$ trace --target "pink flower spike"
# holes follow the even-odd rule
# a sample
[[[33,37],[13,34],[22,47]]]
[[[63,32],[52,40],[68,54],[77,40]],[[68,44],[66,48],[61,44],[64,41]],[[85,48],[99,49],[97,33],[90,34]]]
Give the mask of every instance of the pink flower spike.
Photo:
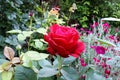
[[[94,28],[98,26],[99,25],[98,22],[94,22],[93,25],[90,25],[91,28]]]
[[[109,22],[108,24],[107,22],[103,24],[103,27],[106,28],[110,28]]]
[[[112,40],[116,40],[115,39],[113,35],[111,35],[108,37]]]
[[[89,47],[95,50],[97,46],[91,46]]]
[[[80,28],[81,31],[84,31],[84,28]]]
[[[87,65],[82,57],[81,59],[80,57],[80,63],[82,67],[88,66]]]
[[[107,67],[107,64],[104,62],[102,62],[101,65],[104,69],[105,68]]]
[[[30,18],[31,17],[35,14],[31,11],[29,13]]]
[[[87,64],[85,63],[81,63],[82,68],[83,67],[87,66]]]
[[[96,59],[98,58],[93,58],[93,59],[96,64],[100,63],[100,60]]]
[[[110,75],[111,72],[109,71],[111,70],[105,69],[104,73],[108,75]]]
[[[85,31],[89,34],[91,34],[93,32],[91,31]]]
[[[105,54],[105,50],[107,50],[102,46],[97,46],[94,48],[97,54]]]
[[[85,62],[83,58],[80,58],[80,62],[83,63]]]
[[[109,38],[111,41],[117,42],[117,37],[112,35],[110,35]]]
[[[117,28],[116,27],[115,32],[119,32],[119,28]]]
[[[105,33],[108,33],[108,28],[109,30],[110,26],[107,22],[103,24],[103,29]]]

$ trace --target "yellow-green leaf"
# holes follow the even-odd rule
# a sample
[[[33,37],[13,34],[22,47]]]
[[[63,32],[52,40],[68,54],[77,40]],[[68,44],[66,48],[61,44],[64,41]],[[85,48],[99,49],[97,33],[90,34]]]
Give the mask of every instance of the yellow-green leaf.
[[[5,71],[3,72],[2,73],[2,80],[11,80],[13,75],[13,72],[9,71]]]
[[[49,55],[50,54],[40,53],[39,53],[35,51],[29,51],[24,54],[27,54],[30,58],[32,60],[39,60],[47,58]]]
[[[12,34],[17,33],[21,33],[21,30],[9,30],[11,31],[7,31],[7,33],[14,33]]]
[[[32,67],[32,62],[30,58],[27,54],[24,54],[22,58],[23,64],[22,65],[26,67]]]

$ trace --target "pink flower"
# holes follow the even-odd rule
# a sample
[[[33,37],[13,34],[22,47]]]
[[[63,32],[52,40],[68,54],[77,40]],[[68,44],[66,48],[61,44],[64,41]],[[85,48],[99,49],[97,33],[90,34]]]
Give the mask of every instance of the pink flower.
[[[35,14],[31,11],[29,13],[30,18],[31,17]]]
[[[60,10],[59,6],[57,6],[51,9],[55,10],[60,11]]]
[[[81,31],[84,31],[84,28],[80,28]]]
[[[91,28],[94,28],[98,26],[99,25],[98,22],[94,22],[93,25],[90,25]]]
[[[103,29],[105,33],[107,33],[110,27],[110,26],[107,22],[103,24]]]
[[[107,50],[102,46],[91,46],[91,48],[93,48],[96,52],[98,54],[105,54],[105,50]]]
[[[117,28],[116,27],[115,32],[119,32],[119,28]]]
[[[113,35],[111,35],[108,37],[112,40],[116,40],[115,39]]]
[[[103,24],[103,27],[106,28],[110,28],[109,22],[108,24],[107,22]]]
[[[104,68],[108,67],[106,66],[108,65],[104,62],[100,62],[102,63],[100,65]]]
[[[94,62],[97,64],[101,63],[99,62],[101,61],[96,58],[93,58]]]
[[[88,34],[91,34],[93,32],[89,30],[85,32]]]
[[[109,71],[111,70],[105,69],[104,73],[108,75],[110,75],[111,72]]]
[[[82,67],[88,66],[87,65],[82,57],[81,59],[80,57],[80,62]]]

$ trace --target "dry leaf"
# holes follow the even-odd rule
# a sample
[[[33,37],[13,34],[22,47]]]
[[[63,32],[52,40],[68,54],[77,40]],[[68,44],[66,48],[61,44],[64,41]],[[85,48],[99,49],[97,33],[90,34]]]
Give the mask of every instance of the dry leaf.
[[[16,64],[20,63],[20,58],[18,57],[14,57],[12,60],[12,64]]]
[[[4,56],[10,60],[12,60],[14,57],[15,53],[13,49],[11,48],[6,46],[4,49]]]

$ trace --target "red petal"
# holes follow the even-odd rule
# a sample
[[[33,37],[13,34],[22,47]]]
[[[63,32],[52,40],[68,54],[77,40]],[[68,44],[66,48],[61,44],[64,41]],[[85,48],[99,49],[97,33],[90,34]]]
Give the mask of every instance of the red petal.
[[[50,47],[49,46],[47,50],[51,55],[55,55],[55,51]]]
[[[62,46],[56,44],[53,40],[49,40],[49,44],[52,49],[55,50],[56,54],[57,54],[63,57],[68,57],[69,54],[68,53]]]
[[[48,35],[44,35],[44,40],[47,42],[49,42],[49,36]]]
[[[74,53],[72,54],[71,55],[77,58],[78,57],[79,57],[82,52],[83,52],[85,48],[85,44],[82,42],[78,42],[77,48],[76,49]]]
[[[50,26],[50,32],[55,33],[56,31],[59,27],[59,25],[57,24],[52,24],[54,25]]]

